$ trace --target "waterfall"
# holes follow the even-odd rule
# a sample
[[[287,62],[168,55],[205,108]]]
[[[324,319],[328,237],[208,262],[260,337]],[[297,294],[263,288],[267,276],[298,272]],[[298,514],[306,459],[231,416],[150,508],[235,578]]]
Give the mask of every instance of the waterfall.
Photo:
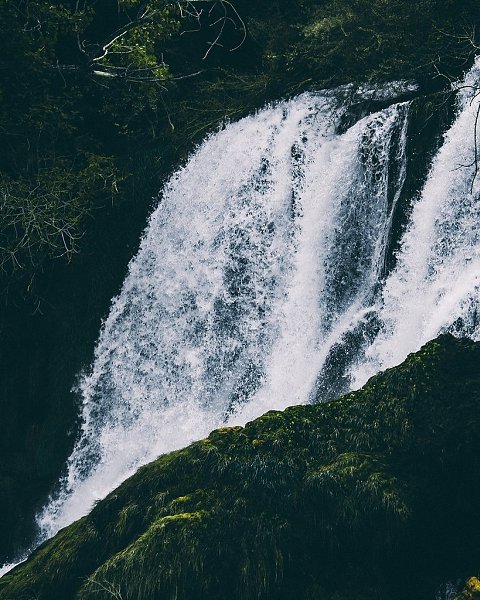
[[[183,446],[222,425],[243,424],[268,410],[332,397],[361,384],[379,370],[402,361],[406,355],[443,330],[480,337],[478,306],[480,271],[479,181],[474,177],[476,118],[479,102],[471,86],[478,80],[480,67],[473,68],[459,94],[457,117],[433,163],[422,193],[412,200],[410,219],[398,247],[394,270],[389,273],[394,211],[405,183],[409,103],[400,103],[363,118],[344,131],[345,111],[335,92],[303,95],[270,107],[210,135],[166,185],[145,232],[138,253],[102,327],[91,369],[81,377],[77,391],[83,400],[83,426],[58,491],[38,517],[43,539],[88,512],[92,504],[157,455]]]
[[[445,136],[443,144],[434,160],[422,192],[414,204],[409,224],[402,239],[396,267],[385,282],[377,312],[380,324],[379,331],[374,340],[352,370],[354,387],[361,387],[372,374],[403,361],[409,353],[417,350],[426,342],[444,331],[480,340],[480,180],[476,175],[476,163],[478,136],[477,122],[480,109],[478,90],[480,79],[480,58],[461,85],[457,100],[457,118]]]
[[[208,138],[166,185],[121,290],[102,329],[91,370],[81,378],[78,389],[83,401],[83,425],[80,438],[69,460],[67,474],[59,492],[37,519],[46,536],[88,512],[95,500],[104,496],[142,465],[164,452],[181,447],[221,425],[244,422],[268,410],[311,401],[319,373],[330,349],[364,317],[377,293],[378,280],[384,265],[389,226],[404,173],[408,104],[399,104],[362,119],[341,135],[336,130],[343,113],[334,93],[306,94],[230,125]],[[392,194],[391,177],[399,182]]]

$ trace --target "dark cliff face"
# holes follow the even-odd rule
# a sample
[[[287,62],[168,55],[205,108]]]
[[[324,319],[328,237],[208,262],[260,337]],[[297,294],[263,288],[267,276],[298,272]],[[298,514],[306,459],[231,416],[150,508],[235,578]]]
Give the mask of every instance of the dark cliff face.
[[[0,382],[2,417],[0,426],[0,563],[31,541],[34,515],[59,477],[78,430],[78,400],[71,390],[77,374],[91,362],[95,340],[112,296],[117,293],[163,179],[205,135],[225,119],[237,119],[269,101],[302,91],[351,82],[384,81],[393,78],[416,78],[422,85],[416,111],[410,128],[411,147],[403,207],[421,185],[427,163],[449,118],[447,97],[441,91],[470,64],[475,48],[475,21],[478,17],[477,3],[472,0],[427,0],[413,4],[401,0],[340,2],[336,1],[276,0],[267,4],[243,0],[233,3],[247,28],[247,38],[236,52],[229,51],[243,39],[239,27],[225,30],[223,41],[202,60],[212,41],[210,24],[205,21],[199,31],[180,36],[177,26],[159,36],[157,52],[165,57],[173,77],[202,72],[196,77],[149,84],[129,81],[95,81],[83,68],[77,50],[76,25],[69,12],[76,2],[31,0],[2,12],[4,35],[1,69],[7,83],[0,98],[1,136],[0,173],[21,202],[39,184],[71,190],[72,219],[79,218],[78,241],[68,263],[46,246],[20,257],[21,265],[12,271],[3,254],[0,261],[6,270],[0,274]],[[105,23],[118,3],[105,2],[95,13],[85,35],[98,42],[105,33]],[[48,29],[29,28],[17,13],[24,3],[48,23]],[[1,247],[17,230],[1,221]],[[56,65],[78,60],[79,70],[61,71]],[[187,18],[179,27],[192,32],[197,26]],[[401,210],[396,217],[400,231],[406,215]]]
[[[243,427],[221,429],[185,449],[165,456],[143,468],[95,507],[89,515],[65,529],[34,553],[30,560],[0,580],[0,599],[122,598],[127,599],[220,598],[315,598],[343,600],[434,598],[444,584],[467,577],[478,570],[478,512],[480,452],[480,344],[443,335],[398,366],[371,379],[363,389],[323,405],[291,407],[283,412],[270,412]]]

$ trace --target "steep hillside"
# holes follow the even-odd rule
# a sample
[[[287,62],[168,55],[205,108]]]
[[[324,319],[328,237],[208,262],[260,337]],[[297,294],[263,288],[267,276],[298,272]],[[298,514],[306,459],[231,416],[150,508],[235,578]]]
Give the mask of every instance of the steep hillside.
[[[96,506],[89,515],[65,529],[34,553],[30,560],[0,580],[0,599],[122,598],[129,599],[315,598],[324,600],[411,599],[434,599],[448,584],[478,573],[480,567],[478,514],[480,451],[480,344],[441,335],[399,366],[373,377],[363,389],[326,404],[293,407],[281,412],[270,412],[245,426],[216,430],[208,438],[161,458],[145,467]],[[462,598],[475,593],[475,578],[470,579]]]

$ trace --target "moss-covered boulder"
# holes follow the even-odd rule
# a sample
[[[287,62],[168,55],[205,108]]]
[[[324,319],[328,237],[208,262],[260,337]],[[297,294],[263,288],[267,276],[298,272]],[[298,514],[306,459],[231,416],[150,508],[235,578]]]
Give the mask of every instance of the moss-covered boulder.
[[[455,597],[455,600],[480,600],[480,580],[476,577],[470,577],[467,581],[464,589],[459,595]]]
[[[90,513],[38,549],[30,559],[0,580],[0,599],[151,599],[300,598],[345,600],[434,598],[443,583],[465,578],[479,567],[480,449],[480,344],[443,335],[407,358],[406,362],[371,379],[363,389],[326,404],[293,407],[281,412],[270,412],[243,427],[223,428],[187,448],[161,457],[141,470],[101,502]]]

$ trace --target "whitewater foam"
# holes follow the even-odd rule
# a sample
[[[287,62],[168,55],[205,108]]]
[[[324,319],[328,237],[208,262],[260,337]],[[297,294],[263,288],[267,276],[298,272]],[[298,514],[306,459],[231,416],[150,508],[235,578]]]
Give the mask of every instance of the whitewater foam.
[[[360,387],[373,374],[403,361],[409,353],[417,350],[429,340],[444,332],[468,336],[475,340],[480,339],[480,182],[475,173],[475,159],[478,136],[476,122],[480,104],[476,85],[480,78],[480,62],[477,62],[461,87],[457,102],[457,118],[444,137],[444,142],[434,160],[425,185],[414,207],[397,256],[397,266],[387,279],[383,288],[381,305],[377,313],[381,326],[377,336],[366,352],[365,358],[353,368],[354,387]]]
[[[106,495],[140,466],[161,454],[185,445],[223,424],[242,424],[268,410],[328,397],[361,385],[377,371],[401,362],[406,355],[443,330],[480,339],[478,312],[480,281],[479,181],[474,177],[475,123],[479,102],[473,87],[479,79],[479,66],[474,66],[459,94],[457,116],[433,163],[422,193],[412,200],[411,215],[399,247],[394,271],[387,273],[393,215],[405,181],[409,103],[398,104],[364,118],[343,133],[337,133],[343,110],[332,94],[307,94],[259,112],[210,136],[166,185],[122,288],[101,331],[92,368],[81,380],[77,390],[83,400],[83,427],[61,486],[37,519],[44,538],[88,512],[94,501]]]
[[[333,94],[306,94],[231,125],[207,139],[187,163],[167,184],[122,288],[103,327],[91,371],[82,378],[78,389],[83,401],[83,428],[59,491],[37,519],[45,537],[88,512],[95,500],[106,495],[142,464],[205,435],[219,425],[243,422],[269,409],[311,401],[311,392],[326,355],[374,296],[395,200],[388,191],[391,169],[404,162],[408,104],[397,105],[363,119],[340,136],[335,129],[342,112]]]

